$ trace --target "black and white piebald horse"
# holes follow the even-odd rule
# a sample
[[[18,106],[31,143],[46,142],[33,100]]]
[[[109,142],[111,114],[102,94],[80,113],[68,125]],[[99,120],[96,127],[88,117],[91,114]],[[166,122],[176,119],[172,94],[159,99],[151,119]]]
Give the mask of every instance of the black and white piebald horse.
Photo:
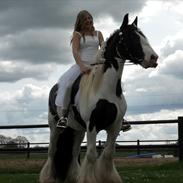
[[[114,32],[104,44],[98,52],[96,59],[97,64],[93,65],[93,68],[90,74],[79,77],[76,81],[72,90],[71,103],[69,111],[68,124],[68,128],[63,131],[56,127],[58,117],[56,112],[55,99],[57,92],[57,84],[52,89],[49,98],[49,123],[51,131],[50,134],[50,142],[48,155],[48,159],[41,172],[40,177],[40,182],[45,183],[123,183],[113,164],[113,153],[115,149],[115,141],[121,129],[122,120],[127,108],[126,102],[121,89],[121,79],[125,61],[128,60],[135,64],[139,64],[144,68],[156,67],[158,57],[157,55],[150,45],[147,39],[137,26],[137,16],[132,24],[128,24],[128,14],[126,14],[120,28]],[[99,157],[98,157],[96,149],[96,135],[101,130],[106,130],[107,136],[106,143],[103,151]],[[79,156],[81,144],[85,135],[85,131],[87,134],[87,152],[80,166]]]

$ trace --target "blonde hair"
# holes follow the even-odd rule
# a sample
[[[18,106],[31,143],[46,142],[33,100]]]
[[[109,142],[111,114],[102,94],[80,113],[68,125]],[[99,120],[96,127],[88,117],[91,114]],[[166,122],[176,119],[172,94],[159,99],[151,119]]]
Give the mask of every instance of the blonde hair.
[[[74,29],[73,33],[74,32],[76,31],[81,33],[84,40],[85,42],[85,28],[84,21],[86,16],[90,16],[92,20],[92,24],[93,22],[93,18],[91,14],[86,10],[83,10],[79,12],[76,18],[75,25],[74,24]],[[94,26],[92,26],[90,32],[91,30],[92,35],[95,30]],[[71,38],[71,42],[72,44],[72,40]]]

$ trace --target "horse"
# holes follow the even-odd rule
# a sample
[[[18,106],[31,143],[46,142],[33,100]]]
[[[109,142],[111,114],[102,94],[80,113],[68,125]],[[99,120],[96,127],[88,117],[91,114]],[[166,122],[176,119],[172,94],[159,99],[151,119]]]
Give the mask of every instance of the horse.
[[[103,44],[99,50],[96,57],[96,64],[92,64],[92,69],[90,73],[86,75],[80,75],[76,80],[73,85],[71,93],[71,104],[69,108],[68,121],[68,126],[66,129],[62,130],[56,127],[57,120],[59,119],[56,111],[55,100],[57,94],[58,86],[57,84],[52,87],[49,97],[49,109],[48,118],[50,129],[50,141],[48,153],[48,158],[40,173],[40,182],[45,183],[122,183],[122,180],[117,171],[113,162],[113,156],[115,149],[115,141],[120,132],[122,124],[122,120],[126,112],[127,106],[121,87],[121,82],[124,65],[127,60],[134,64],[138,64],[144,68],[154,68],[158,65],[157,62],[158,56],[149,43],[146,37],[137,26],[138,18],[137,16],[131,25],[128,20],[128,14],[126,14],[123,19],[122,25],[116,30],[111,35]],[[106,142],[102,153],[98,156],[96,148],[96,139],[97,133],[102,130],[106,130],[107,134]],[[86,134],[87,140],[87,149],[84,159],[80,162],[80,147]]]

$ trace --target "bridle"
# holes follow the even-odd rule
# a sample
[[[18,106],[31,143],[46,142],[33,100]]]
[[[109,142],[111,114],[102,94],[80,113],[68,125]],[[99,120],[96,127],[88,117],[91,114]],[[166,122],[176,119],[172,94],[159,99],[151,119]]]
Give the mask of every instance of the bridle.
[[[120,38],[119,37],[119,41],[117,45],[116,46],[116,51],[117,57],[115,57],[117,62],[120,63],[125,63],[125,60],[128,60],[134,63],[139,63],[139,65],[142,61],[143,63],[143,59],[138,58],[132,55],[130,52],[126,43],[124,33],[120,30],[118,31],[117,31]],[[92,66],[105,64],[105,61],[109,61],[108,60],[110,61],[110,59],[104,59],[104,62],[99,62],[93,64],[89,64]],[[124,50],[124,55],[121,55],[119,50],[119,46],[122,46]],[[126,55],[128,56],[123,56]]]
[[[117,55],[121,58],[119,59],[127,60],[128,57],[128,61],[129,60],[132,62],[141,64],[139,63],[143,62],[143,59],[138,58],[132,55],[130,52],[126,43],[124,34],[120,29],[119,31],[119,37],[120,37],[117,47],[116,45],[116,49]],[[124,55],[128,55],[127,56],[127,58],[122,55],[120,53],[118,49],[119,49],[118,46],[122,46],[124,49]]]

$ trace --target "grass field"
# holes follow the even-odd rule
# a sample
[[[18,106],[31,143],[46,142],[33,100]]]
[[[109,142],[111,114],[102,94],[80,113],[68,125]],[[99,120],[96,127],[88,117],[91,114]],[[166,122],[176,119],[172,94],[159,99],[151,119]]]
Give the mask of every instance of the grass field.
[[[115,162],[118,170],[122,178],[124,183],[179,183],[183,183],[183,162],[181,163],[174,159],[164,159],[160,160],[144,159],[128,159],[122,158],[124,159],[117,159]],[[11,159],[0,159],[0,183],[38,183],[38,179],[40,170],[46,159],[20,159],[15,158]]]

